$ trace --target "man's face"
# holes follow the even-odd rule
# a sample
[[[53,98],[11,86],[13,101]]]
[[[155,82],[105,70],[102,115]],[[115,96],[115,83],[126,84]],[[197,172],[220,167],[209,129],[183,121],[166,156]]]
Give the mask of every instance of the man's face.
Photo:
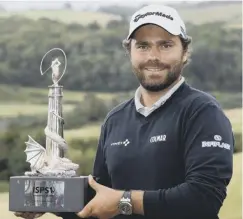
[[[131,58],[132,68],[138,79],[140,83],[146,90],[154,92],[161,91],[167,88],[171,85],[180,77],[183,67],[183,57],[186,58],[183,49],[181,42],[178,36],[174,36],[169,33],[160,27],[155,25],[149,24],[139,28],[135,33],[133,38],[131,42]]]

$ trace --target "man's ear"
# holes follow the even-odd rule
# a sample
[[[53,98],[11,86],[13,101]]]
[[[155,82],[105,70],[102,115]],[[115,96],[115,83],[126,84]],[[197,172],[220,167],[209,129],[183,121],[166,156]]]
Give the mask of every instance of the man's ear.
[[[185,54],[183,57],[183,62],[184,64],[187,60],[187,56]]]
[[[185,63],[187,61],[188,57],[188,53],[189,52],[185,51],[183,57],[183,63]]]

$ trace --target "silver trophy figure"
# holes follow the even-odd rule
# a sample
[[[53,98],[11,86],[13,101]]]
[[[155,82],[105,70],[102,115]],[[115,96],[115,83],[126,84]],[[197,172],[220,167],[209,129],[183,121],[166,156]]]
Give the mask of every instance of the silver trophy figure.
[[[65,72],[67,63],[64,51],[58,48],[54,48],[45,54],[41,61],[40,70],[43,76],[50,68],[52,71],[52,78],[53,84],[49,87],[49,91],[47,125],[44,130],[46,138],[46,147],[44,147],[37,142],[29,135],[25,150],[26,156],[26,161],[30,163],[30,167],[31,171],[25,172],[25,176],[16,176],[10,177],[9,206],[9,210],[11,211],[50,212],[79,212],[89,200],[89,189],[87,176],[77,176],[76,172],[79,166],[68,159],[64,157],[68,147],[67,143],[64,138],[64,125],[62,101],[63,93],[63,87],[58,84]],[[42,72],[42,63],[47,54],[54,50],[58,50],[62,52],[65,58],[65,66],[63,72],[60,74],[60,65],[62,64],[56,57],[52,62],[49,68],[44,72]]]
[[[30,163],[31,171],[24,174],[31,176],[32,175],[37,175],[56,176],[60,175],[65,176],[75,176],[77,170],[79,166],[73,163],[65,157],[64,159],[65,152],[68,148],[67,144],[63,137],[64,123],[62,105],[63,90],[63,86],[57,85],[64,73],[60,74],[59,67],[62,63],[56,58],[51,65],[47,70],[52,69],[52,75],[53,85],[49,86],[49,95],[48,112],[47,125],[45,129],[46,141],[46,149],[29,136],[29,140],[26,143],[27,147],[25,151],[27,157],[26,161]],[[46,71],[43,74],[41,69],[41,74],[44,75]],[[43,59],[46,57],[44,55]]]

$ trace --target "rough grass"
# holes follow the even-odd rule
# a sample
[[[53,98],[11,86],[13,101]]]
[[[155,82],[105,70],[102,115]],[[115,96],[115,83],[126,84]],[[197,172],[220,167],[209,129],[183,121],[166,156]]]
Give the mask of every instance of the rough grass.
[[[242,163],[242,153],[241,153],[234,155],[234,172],[231,183],[228,187],[228,194],[219,215],[221,219],[241,219],[242,211],[242,199],[241,201],[242,195]],[[16,219],[16,218],[13,214],[13,213],[8,211],[8,201],[9,203],[8,193],[3,193],[1,194],[0,195],[0,202],[1,218],[6,219]],[[40,218],[47,219],[53,219],[57,217],[51,214],[45,214],[45,215]]]
[[[99,23],[101,26],[105,26],[110,20],[119,20],[120,16],[105,13],[99,12],[76,11],[69,10],[29,10],[31,11],[13,12],[2,12],[0,13],[0,17],[9,17],[14,15],[17,16],[24,16],[24,17],[32,19],[37,20],[41,18],[48,18],[52,20],[56,20],[62,22],[70,24],[71,23],[76,23],[80,24],[85,25],[92,23],[95,21]]]

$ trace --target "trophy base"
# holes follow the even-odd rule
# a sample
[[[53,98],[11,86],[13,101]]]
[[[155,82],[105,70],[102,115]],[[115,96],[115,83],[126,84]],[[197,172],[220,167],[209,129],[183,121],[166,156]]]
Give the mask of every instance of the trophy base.
[[[42,176],[44,177],[26,176],[16,176],[10,177],[9,192],[9,210],[16,212],[77,212],[81,211],[84,207],[91,199],[94,195],[94,191],[88,184],[88,176],[68,177],[64,178],[58,177],[50,177]]]

